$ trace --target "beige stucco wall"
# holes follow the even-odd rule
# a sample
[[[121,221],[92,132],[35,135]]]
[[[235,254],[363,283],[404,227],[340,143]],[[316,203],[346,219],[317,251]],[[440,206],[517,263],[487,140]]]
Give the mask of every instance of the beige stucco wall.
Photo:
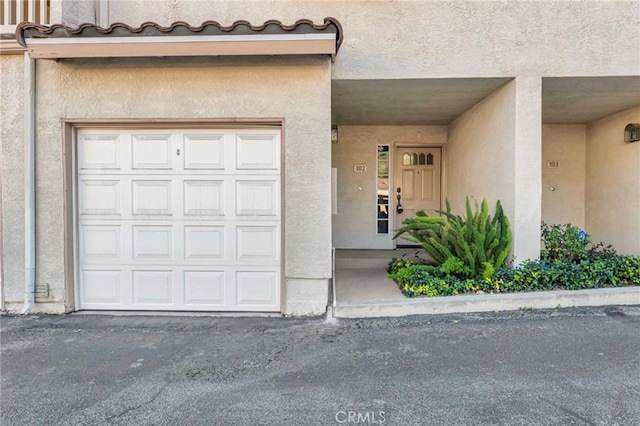
[[[636,75],[640,66],[640,8],[637,1],[519,1],[497,2],[469,0],[465,1],[383,0],[191,0],[187,1],[165,0],[110,0],[110,21],[137,25],[148,20],[166,24],[180,19],[198,25],[205,20],[216,20],[227,25],[236,20],[248,20],[257,24],[273,18],[289,24],[300,18],[309,18],[319,22],[326,16],[336,17],[344,26],[345,40],[333,71],[335,79],[452,77],[471,76],[483,77],[537,75],[552,76]]]
[[[515,126],[515,82],[513,81],[503,86],[455,120],[449,127],[449,139],[447,149],[447,197],[455,214],[464,213],[465,196],[475,197],[479,202],[484,198],[493,206],[496,200],[500,200],[507,215],[513,222],[515,199],[515,146],[514,142]]]
[[[63,300],[65,275],[73,272],[64,270],[63,151],[63,120],[84,119],[202,119],[269,118],[284,119],[285,169],[285,288],[286,301],[283,308],[286,313],[319,314],[324,312],[327,300],[328,280],[331,276],[330,123],[330,60],[325,57],[286,58],[89,60],[38,61],[36,158],[37,214],[37,282],[50,284],[50,301],[59,306]],[[9,177],[16,185],[3,185],[3,190],[14,191],[3,199],[22,200],[21,169],[23,154],[19,139],[22,135],[22,127],[15,130],[16,146],[3,147],[4,162],[13,166]],[[15,210],[15,215],[9,215],[5,239],[12,240],[4,248],[11,260],[20,261],[23,245],[21,204],[5,203],[5,209]],[[12,267],[7,273],[8,293],[14,299],[22,285],[19,272]],[[3,113],[3,120],[18,120],[21,116],[16,109],[12,115]]]
[[[541,135],[540,130],[541,80],[534,78],[517,78],[504,85],[458,118],[449,126],[447,152],[447,196],[454,212],[463,213],[466,196],[475,197],[479,202],[485,197],[492,207],[499,199],[512,225],[514,238],[513,247],[513,256],[516,262],[539,256],[541,208],[540,194],[541,178]]]
[[[0,155],[0,187],[2,199],[1,213],[2,217],[2,239],[0,247],[0,255],[2,259],[4,294],[5,301],[22,301],[24,297],[24,164],[23,146],[24,124],[23,118],[24,108],[23,96],[24,88],[23,55],[8,55],[1,57],[0,64],[0,118],[0,142],[1,146]]]
[[[586,125],[542,125],[542,220],[549,224],[564,224],[569,223],[582,229],[585,225],[585,176],[586,154]],[[547,161],[559,161],[559,168],[547,168]]]
[[[51,14],[52,22],[60,22],[53,19],[61,16],[65,24],[69,26],[78,26],[84,23],[98,23],[98,18],[99,10],[98,8],[99,0],[65,0],[55,7],[52,7]],[[111,0],[109,3],[113,3]]]
[[[337,215],[333,215],[333,246],[338,248],[389,249],[394,247],[391,233],[387,235],[376,235],[376,213],[377,209],[376,194],[377,177],[376,160],[376,145],[381,144],[389,144],[393,153],[393,146],[398,143],[413,144],[429,144],[444,145],[447,140],[447,126],[339,126],[338,131],[340,141],[332,146],[333,167],[337,169],[338,184],[337,189]],[[355,164],[367,165],[367,171],[355,173],[353,168]],[[389,224],[393,230],[393,216]],[[391,211],[395,204],[391,201]]]
[[[631,122],[640,123],[640,106],[639,106],[587,124],[586,148],[586,230],[595,242],[602,241],[613,245],[615,249],[622,253],[640,255],[640,142],[624,143],[623,138],[624,127]]]

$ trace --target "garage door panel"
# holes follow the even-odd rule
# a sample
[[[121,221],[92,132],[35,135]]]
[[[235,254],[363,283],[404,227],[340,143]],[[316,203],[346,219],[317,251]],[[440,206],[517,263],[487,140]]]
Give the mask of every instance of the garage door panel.
[[[173,260],[173,251],[174,249],[173,226],[159,226],[137,225],[133,227],[133,256],[134,260],[147,260],[151,259],[160,260]]]
[[[78,166],[79,170],[117,170],[121,168],[120,156],[121,144],[120,139],[118,134],[88,134],[81,136],[81,141],[78,152]]]
[[[238,134],[236,137],[236,169],[243,170],[251,169],[252,170],[278,170],[280,162],[279,155],[279,138],[274,134]]]
[[[121,226],[117,225],[113,226],[103,225],[82,225],[80,228],[80,252],[82,257],[89,262],[122,262]]]
[[[156,304],[169,305],[173,304],[173,272],[169,270],[132,270],[133,304]]]
[[[78,305],[80,309],[233,311],[280,311],[281,242],[281,190],[279,132],[190,130],[182,131],[88,131],[87,135],[102,135],[104,144],[88,157],[83,144],[90,142],[80,129],[78,140],[78,174],[77,178],[79,289]],[[100,151],[117,149],[117,154],[99,162]],[[80,161],[85,163],[95,168],[80,168]]]
[[[262,306],[267,307],[276,305],[277,297],[277,283],[278,279],[277,272],[273,271],[240,271],[236,273],[236,298],[238,307],[251,307]]]
[[[119,180],[89,179],[82,179],[79,183],[79,195],[80,197],[79,210],[80,215],[117,215],[121,214],[121,185]]]
[[[225,254],[225,235],[224,226],[185,226],[184,231],[184,246],[185,260],[224,260]]]
[[[223,308],[225,304],[225,286],[226,282],[225,275],[225,271],[220,270],[206,271],[196,271],[188,270],[184,272],[184,293],[185,305],[194,305],[198,306],[205,305],[216,305]]]
[[[160,169],[169,170],[173,168],[173,146],[171,134],[151,135],[136,134],[132,136],[132,169],[138,170],[153,169]]]
[[[188,134],[184,136],[184,170],[222,170],[225,168],[224,159],[224,134]]]
[[[132,210],[133,215],[170,215],[172,212],[172,180],[132,180]]]
[[[237,260],[240,262],[270,262],[277,265],[279,255],[278,239],[279,230],[278,226],[238,226],[236,235],[237,245]]]
[[[83,285],[81,293],[81,297],[83,304],[103,304],[118,305],[122,304],[122,276],[123,274],[121,270],[84,270],[80,272]]]
[[[224,215],[224,205],[225,189],[223,180],[185,180],[183,189],[184,199],[183,203],[185,216],[217,216]]]
[[[279,183],[278,179],[258,180],[253,179],[249,180],[242,179],[236,181],[236,214],[240,216],[276,216],[278,213],[279,202],[278,198],[279,188]]]

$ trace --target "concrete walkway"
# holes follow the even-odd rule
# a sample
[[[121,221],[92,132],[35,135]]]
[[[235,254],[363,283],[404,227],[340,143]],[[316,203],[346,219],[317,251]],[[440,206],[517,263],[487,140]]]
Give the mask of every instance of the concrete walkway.
[[[389,262],[393,257],[412,256],[416,250],[404,250],[400,251],[392,250],[336,250],[336,275],[335,279],[337,300],[339,304],[347,302],[351,303],[378,300],[401,300],[405,297],[394,282],[387,277],[386,269]]]

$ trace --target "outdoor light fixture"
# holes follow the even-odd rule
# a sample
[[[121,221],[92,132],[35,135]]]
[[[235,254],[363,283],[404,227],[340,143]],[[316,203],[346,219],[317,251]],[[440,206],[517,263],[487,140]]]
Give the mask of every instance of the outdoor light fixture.
[[[338,142],[338,130],[337,126],[332,126],[331,133],[331,140],[332,144],[337,144]]]
[[[626,125],[624,132],[624,142],[629,143],[640,141],[640,123],[630,123]]]

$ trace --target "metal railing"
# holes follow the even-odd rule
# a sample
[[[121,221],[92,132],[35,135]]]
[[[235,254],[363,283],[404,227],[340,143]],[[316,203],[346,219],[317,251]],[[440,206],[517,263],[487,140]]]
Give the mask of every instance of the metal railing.
[[[0,33],[6,34],[14,32],[17,24],[24,21],[34,22],[44,24],[50,24],[50,0],[0,0]]]

